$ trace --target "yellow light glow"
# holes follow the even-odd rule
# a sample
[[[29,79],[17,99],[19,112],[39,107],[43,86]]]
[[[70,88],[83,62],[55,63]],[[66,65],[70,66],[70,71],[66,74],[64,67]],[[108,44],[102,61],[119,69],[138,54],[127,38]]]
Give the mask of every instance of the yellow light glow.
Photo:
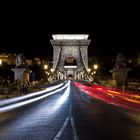
[[[92,67],[94,67],[94,69],[98,69],[98,65],[96,64]]]
[[[130,102],[137,103],[140,104],[140,101],[129,98],[128,97],[121,97],[123,99]],[[120,94],[119,92],[115,92],[115,91],[108,91],[113,93]],[[110,94],[108,93],[108,95],[111,95],[111,93]],[[114,96],[117,96],[117,95],[114,95]],[[113,94],[112,95],[113,95]]]
[[[131,95],[134,97],[139,99],[140,97],[139,95]]]
[[[46,63],[44,66],[44,69],[48,69],[48,65]]]
[[[96,71],[94,71],[93,74],[96,74]]]
[[[115,91],[109,90],[107,91],[110,93],[120,94],[120,93]]]
[[[2,59],[0,59],[0,65],[2,65]]]
[[[90,68],[86,71],[91,72],[91,69]]]
[[[54,69],[51,69],[52,74],[54,71]]]
[[[135,103],[136,103],[140,104],[140,101],[134,100],[129,98],[125,98],[125,100]]]

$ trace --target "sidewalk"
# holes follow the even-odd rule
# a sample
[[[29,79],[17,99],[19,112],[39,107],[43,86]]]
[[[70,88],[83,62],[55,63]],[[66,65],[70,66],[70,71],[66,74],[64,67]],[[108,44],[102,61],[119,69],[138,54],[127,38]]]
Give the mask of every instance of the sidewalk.
[[[8,92],[5,96],[3,90],[4,89],[0,89],[0,100],[2,100],[10,98],[18,97],[26,94],[23,94],[23,92],[22,90],[18,96],[18,93],[17,92],[19,91],[15,90],[11,92]],[[31,88],[28,94],[39,91],[43,90],[44,88],[36,86],[35,87],[31,87]]]
[[[4,88],[1,88],[0,91],[0,100],[11,98],[18,96],[17,95],[17,90],[14,90],[10,88],[7,88],[6,92]]]
[[[9,95],[6,97],[3,96],[5,95],[0,94],[0,100],[11,98],[16,97],[15,95]]]

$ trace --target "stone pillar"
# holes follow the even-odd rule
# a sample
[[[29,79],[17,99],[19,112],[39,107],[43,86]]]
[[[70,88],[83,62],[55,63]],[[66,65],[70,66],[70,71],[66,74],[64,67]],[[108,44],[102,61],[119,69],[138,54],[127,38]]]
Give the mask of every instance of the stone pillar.
[[[81,74],[81,78],[84,79],[84,75],[82,71]]]
[[[60,52],[61,50],[59,46],[53,46],[53,69],[55,70],[60,56]]]
[[[78,47],[76,59],[78,69],[80,66],[81,68],[81,58],[80,55],[81,57],[80,52],[80,48]]]
[[[115,68],[109,71],[113,74],[112,75],[114,81],[115,79],[116,85],[118,88],[122,88],[123,90],[124,86],[124,85],[128,76],[128,71],[131,69],[127,68],[119,68],[117,69]]]
[[[126,84],[126,80],[128,76],[128,71],[131,69],[126,67],[126,61],[127,63],[125,55],[121,53],[119,53],[116,58],[116,62],[112,70],[109,71],[112,73],[113,80],[115,81],[117,87],[124,90],[124,88]]]
[[[32,71],[28,69],[22,68],[13,68],[11,69],[14,73],[14,80],[18,80],[22,82],[21,83],[22,85],[24,81],[28,80],[29,82],[30,78],[30,74]]]
[[[78,75],[78,80],[82,79],[81,78],[80,76],[81,76],[79,72]]]
[[[59,73],[57,71],[57,78],[59,81]]]
[[[80,48],[81,54],[81,56],[84,64],[87,70],[88,68],[88,51],[87,50],[88,46],[83,46]]]
[[[63,75],[64,74],[60,73],[60,79],[63,80]]]
[[[23,79],[24,71],[27,69],[23,68],[13,68],[11,69],[14,73],[14,80],[18,80],[23,81]]]

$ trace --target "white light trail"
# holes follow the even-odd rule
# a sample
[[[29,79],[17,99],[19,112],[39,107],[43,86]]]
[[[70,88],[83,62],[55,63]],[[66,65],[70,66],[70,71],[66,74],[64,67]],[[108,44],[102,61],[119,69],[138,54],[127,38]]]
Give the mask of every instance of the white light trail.
[[[62,95],[58,101],[58,102],[63,104],[65,102],[69,95],[70,91],[70,81],[68,81],[68,85],[66,90],[64,94]]]
[[[61,83],[61,84],[51,87],[49,87],[44,90],[36,92],[31,93],[27,95],[25,95],[18,97],[13,98],[4,100],[2,101],[0,101],[0,106],[12,103],[23,100],[28,99],[28,98],[43,94],[46,92],[48,92],[56,89],[62,86],[64,83]]]
[[[70,92],[70,81],[68,81],[67,86],[67,88],[64,93],[59,99],[58,97],[56,104],[58,105],[53,106],[51,110],[55,111],[54,112],[59,108],[60,108],[61,105],[68,99]]]
[[[18,102],[20,103],[15,103],[11,105],[6,105],[8,106],[2,107],[0,109],[0,113],[15,109],[15,108],[19,108],[20,107],[28,104],[39,100],[54,94],[62,90],[68,86],[70,82],[67,82],[66,85],[65,85],[62,87],[56,90],[44,95],[31,99],[24,101]]]

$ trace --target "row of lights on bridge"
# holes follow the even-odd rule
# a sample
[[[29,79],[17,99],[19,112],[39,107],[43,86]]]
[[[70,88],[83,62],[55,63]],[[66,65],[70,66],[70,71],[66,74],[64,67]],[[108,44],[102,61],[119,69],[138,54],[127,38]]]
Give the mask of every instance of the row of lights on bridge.
[[[87,71],[89,72],[87,73],[91,73],[91,75],[97,74],[96,73],[97,68],[98,70],[98,65],[96,64],[93,65],[94,70],[95,71],[91,72],[91,68],[90,67]]]
[[[93,64],[94,71],[90,74],[92,75],[96,74],[96,70],[98,69],[98,65],[96,63],[94,66]],[[45,71],[46,70],[48,70],[48,65],[46,63],[44,66]],[[50,70],[52,74],[54,71],[55,70],[51,68]],[[91,72],[91,68],[89,68],[88,70],[89,74]],[[46,74],[50,75],[50,73],[46,71]]]
[[[47,70],[48,70],[48,68],[49,68],[47,64],[44,64],[44,69]],[[52,69],[51,67],[50,72],[53,73],[54,71],[53,67]],[[46,74],[49,75],[51,74],[47,71],[46,70]]]

